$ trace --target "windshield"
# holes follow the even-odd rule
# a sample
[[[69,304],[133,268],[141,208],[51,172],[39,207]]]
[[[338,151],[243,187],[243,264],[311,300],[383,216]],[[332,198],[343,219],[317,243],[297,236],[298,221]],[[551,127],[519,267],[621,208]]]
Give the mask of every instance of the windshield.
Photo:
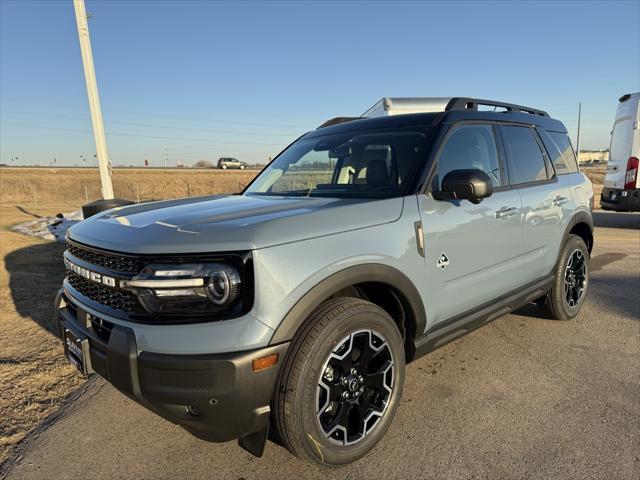
[[[413,170],[414,164],[425,142],[424,127],[419,131],[404,128],[374,132],[356,132],[336,134],[298,140],[275,159],[254,181],[244,193],[257,195],[298,196],[364,197],[386,198],[402,195],[403,187]]]

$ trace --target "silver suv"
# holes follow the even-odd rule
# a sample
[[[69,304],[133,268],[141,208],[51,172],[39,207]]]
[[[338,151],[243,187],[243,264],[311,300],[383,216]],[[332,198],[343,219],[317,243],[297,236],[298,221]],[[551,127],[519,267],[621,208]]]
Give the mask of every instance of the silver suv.
[[[217,164],[218,168],[223,169],[234,168],[243,170],[247,167],[246,163],[236,159],[227,157],[228,158],[220,158]]]
[[[57,300],[57,317],[67,356],[85,374],[96,372],[129,397],[200,438],[218,442],[238,439],[241,446],[255,455],[262,455],[267,438],[279,442],[300,458],[319,465],[346,465],[370,451],[387,431],[401,398],[406,364],[497,317],[534,301],[543,315],[560,321],[575,318],[584,303],[589,281],[589,256],[593,245],[592,186],[578,168],[565,126],[539,110],[496,102],[454,97],[430,102],[431,112],[333,120],[289,145],[241,194],[153,202],[109,210],[72,227],[64,259],[68,273]],[[478,108],[488,103],[494,111]]]

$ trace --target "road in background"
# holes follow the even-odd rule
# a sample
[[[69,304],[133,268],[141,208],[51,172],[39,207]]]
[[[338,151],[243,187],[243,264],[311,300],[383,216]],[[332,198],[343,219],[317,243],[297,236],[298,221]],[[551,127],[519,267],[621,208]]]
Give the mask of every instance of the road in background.
[[[8,479],[148,478],[223,478],[228,479],[335,478],[370,479],[388,478],[617,478],[637,478],[640,471],[640,238],[640,215],[595,211],[596,243],[591,262],[592,276],[588,300],[578,318],[567,323],[541,319],[531,306],[504,317],[408,365],[403,400],[390,430],[378,446],[365,458],[343,469],[320,470],[295,459],[284,449],[270,442],[263,458],[253,458],[234,443],[208,445],[142,408],[99,379],[65,411],[55,423],[21,448]]]

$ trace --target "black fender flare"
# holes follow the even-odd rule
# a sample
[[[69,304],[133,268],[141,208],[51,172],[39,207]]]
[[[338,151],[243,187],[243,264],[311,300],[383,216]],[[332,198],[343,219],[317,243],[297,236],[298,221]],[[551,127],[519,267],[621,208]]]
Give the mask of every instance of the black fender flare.
[[[579,211],[571,218],[563,234],[561,246],[565,243],[572,229],[577,225],[581,223],[587,224],[590,230],[591,240],[591,244],[587,246],[590,253],[593,247],[594,242],[593,231],[594,227],[592,215],[584,211]],[[560,257],[561,251],[558,254],[558,258]]]
[[[323,302],[328,298],[341,290],[353,285],[369,282],[375,282],[387,284],[399,294],[404,305],[411,313],[414,325],[409,334],[413,336],[421,336],[426,328],[426,315],[421,295],[411,280],[398,269],[382,264],[363,264],[346,268],[327,277],[310,289],[287,313],[276,329],[269,345],[273,345],[290,341],[312,312]]]

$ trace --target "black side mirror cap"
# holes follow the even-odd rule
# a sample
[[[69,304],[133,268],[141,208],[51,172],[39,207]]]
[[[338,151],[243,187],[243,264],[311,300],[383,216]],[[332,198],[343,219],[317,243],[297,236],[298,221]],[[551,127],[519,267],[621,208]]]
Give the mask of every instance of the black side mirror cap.
[[[441,181],[441,191],[433,192],[433,198],[437,200],[461,200],[465,199],[477,204],[484,198],[489,197],[493,192],[493,186],[490,177],[483,171],[476,169],[461,169],[448,172]]]

